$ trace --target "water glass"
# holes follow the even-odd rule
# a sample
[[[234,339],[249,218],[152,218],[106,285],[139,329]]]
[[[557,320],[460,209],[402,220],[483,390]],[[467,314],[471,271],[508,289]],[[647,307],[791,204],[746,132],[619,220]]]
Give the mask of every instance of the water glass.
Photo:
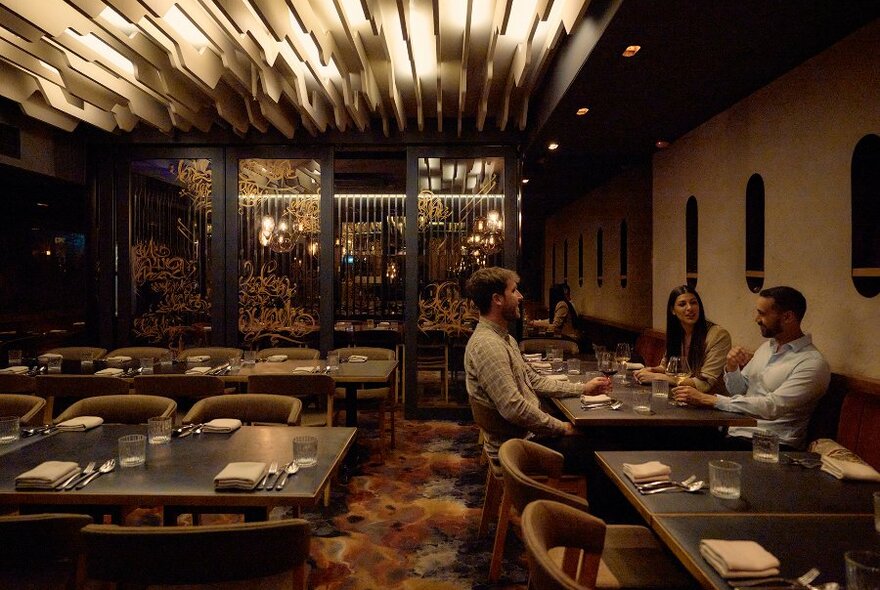
[[[141,370],[141,374],[145,375],[154,373],[154,359],[151,357],[145,357],[139,359],[140,366]]]
[[[176,356],[175,351],[169,350],[168,352],[164,353],[160,356],[160,365],[163,370],[170,369]]]
[[[170,443],[172,430],[172,418],[169,416],[165,417],[157,416],[148,419],[148,442],[152,445],[165,444]]]
[[[880,534],[880,491],[873,493],[874,518],[875,530]]]
[[[140,434],[133,434],[120,437],[118,441],[119,465],[122,467],[135,467],[145,464],[146,460],[146,444],[147,436]]]
[[[645,388],[637,388],[633,394],[633,410],[637,413],[646,415],[651,414],[652,391]]]
[[[339,366],[339,356],[338,352],[334,351],[329,351],[327,354],[327,367],[332,371],[338,370]]]
[[[63,357],[59,355],[57,356],[51,356],[47,358],[47,373],[61,373],[62,367]]]
[[[567,372],[573,375],[577,375],[581,373],[581,361],[578,359],[572,358],[567,361]]]
[[[293,458],[296,464],[300,467],[309,467],[313,466],[317,463],[318,441],[316,436],[296,436],[293,440]]]
[[[256,352],[251,350],[245,350],[243,353],[242,367],[246,367],[248,366],[252,367],[255,365],[256,359]]]
[[[230,371],[231,374],[238,374],[242,366],[242,360],[241,356],[236,354],[232,356],[228,359]]]
[[[752,437],[753,459],[760,462],[775,463],[779,463],[779,437],[774,433],[766,431],[756,431]]]
[[[0,444],[9,444],[19,439],[20,435],[20,420],[18,416],[7,416],[3,417],[0,417]]]
[[[22,351],[18,349],[9,349],[8,352],[8,366],[20,366],[22,363]]]
[[[669,382],[661,379],[656,379],[651,382],[651,391],[653,396],[660,397],[668,400],[670,393]]]
[[[547,361],[552,362],[563,362],[563,352],[562,348],[558,347],[548,347],[546,353]]]
[[[880,553],[875,551],[863,550],[847,551],[844,555],[846,570],[846,586],[847,590],[878,590],[880,587]]]
[[[87,375],[94,374],[95,370],[94,364],[94,360],[90,357],[88,358],[83,358],[80,362],[80,374]]]
[[[709,462],[710,493],[714,496],[719,498],[735,500],[740,498],[741,492],[741,474],[742,468],[740,464],[732,461],[724,460],[714,460]]]

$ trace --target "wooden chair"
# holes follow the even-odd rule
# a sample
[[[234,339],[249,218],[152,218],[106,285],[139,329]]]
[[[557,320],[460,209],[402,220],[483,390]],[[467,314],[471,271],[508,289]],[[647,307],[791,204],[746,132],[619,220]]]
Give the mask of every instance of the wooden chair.
[[[106,354],[106,357],[123,356],[127,356],[133,359],[148,358],[158,359],[170,354],[168,349],[160,347],[146,346],[136,346],[132,347],[125,347],[115,349]]]
[[[190,410],[183,419],[183,423],[203,423],[218,418],[236,418],[245,423],[258,424],[282,424],[292,426],[298,425],[302,408],[301,400],[294,397],[268,394],[252,393],[210,397],[199,400]]]
[[[530,338],[520,341],[519,346],[521,352],[526,353],[544,353],[549,348],[558,348],[562,349],[563,353],[572,356],[579,354],[579,347],[576,341],[561,338]]]
[[[396,398],[394,390],[396,383],[396,378],[391,387],[363,388],[357,390],[357,399],[358,413],[361,409],[378,411],[378,427],[380,442],[380,454],[384,461],[386,451],[385,436],[385,416],[387,411],[389,416],[390,436],[390,448],[396,448],[395,426]],[[369,347],[350,347],[336,350],[339,355],[340,360],[346,360],[353,355],[360,355],[365,357],[369,360],[395,360],[397,353],[392,349]],[[346,390],[342,388],[336,388],[334,396],[336,402],[344,401],[346,397]]]
[[[335,390],[335,385],[332,377],[321,374],[263,374],[248,376],[248,392],[292,396],[305,401],[316,400],[316,410],[303,410],[300,420],[303,426],[333,426],[333,401]]]
[[[529,588],[536,590],[587,590],[595,588],[607,528],[603,521],[579,509],[549,500],[537,500],[527,505],[521,517],[521,525],[529,561]],[[555,559],[551,552],[560,550],[564,552],[561,562]]]
[[[45,351],[45,353],[62,355],[64,360],[71,361],[93,360],[102,357],[107,352],[105,348],[80,346],[82,347],[63,347],[55,348]]]
[[[320,351],[316,349],[303,347],[272,347],[265,348],[257,352],[256,357],[259,361],[274,355],[286,355],[291,360],[314,360],[320,358]]]
[[[0,394],[10,393],[29,394],[36,393],[36,383],[34,378],[23,374],[0,373]]]
[[[445,331],[438,329],[420,329],[417,335],[416,363],[418,371],[438,371],[439,373],[444,399],[447,403],[449,399],[449,372],[448,351]]]
[[[129,383],[117,377],[92,375],[38,375],[36,379],[36,393],[47,401],[44,410],[44,422],[48,423],[52,422],[56,402],[59,398],[67,400],[109,395],[126,395],[129,391]]]
[[[205,584],[204,588],[223,589],[226,582],[237,582],[236,587],[266,587],[300,590],[306,588],[306,564],[309,556],[311,525],[301,518],[261,522],[177,527],[127,527],[111,525],[90,525],[81,530],[86,552],[87,573],[89,579],[129,585],[156,585]]]
[[[550,500],[564,504],[584,513],[588,512],[588,504],[585,498],[562,491],[553,486],[562,475],[563,455],[536,443],[520,439],[512,439],[503,443],[499,451],[499,460],[503,472],[504,492],[490,570],[489,579],[493,582],[499,578],[504,542],[512,508],[521,514],[527,505],[536,500]],[[640,526],[624,525],[611,525],[606,528],[604,547],[599,565],[595,588],[690,588],[695,584],[669,557],[649,529]],[[639,556],[637,561],[630,558],[634,554]],[[536,479],[546,477],[546,483]]]
[[[174,417],[177,406],[176,402],[172,399],[166,397],[147,395],[129,394],[131,395],[112,395],[84,398],[77,401],[55,419],[55,424],[80,416],[97,416],[103,418],[105,422],[124,424],[146,424],[149,418],[158,416]]]
[[[0,416],[19,416],[21,424],[33,424],[37,422],[46,403],[45,399],[34,395],[12,394],[0,394]]]
[[[0,554],[0,588],[55,589],[71,589],[79,587],[82,546],[81,529],[94,521],[86,515],[45,513],[41,514],[5,516],[0,517],[0,538],[4,539],[4,546]]]
[[[228,362],[231,357],[242,357],[242,350],[238,348],[224,347],[196,347],[182,350],[178,355],[178,359],[183,360],[195,356],[209,356],[211,365],[215,365]]]

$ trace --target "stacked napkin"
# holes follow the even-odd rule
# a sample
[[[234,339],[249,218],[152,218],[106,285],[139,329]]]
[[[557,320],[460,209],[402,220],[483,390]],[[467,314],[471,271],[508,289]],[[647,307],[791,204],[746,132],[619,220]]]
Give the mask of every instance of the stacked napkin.
[[[215,489],[230,489],[253,490],[264,476],[267,474],[267,465],[263,462],[231,462],[215,476],[214,481]]]
[[[79,466],[76,462],[56,461],[46,461],[34,468],[19,475],[15,480],[15,488],[53,489],[58,485],[81,471]]]
[[[541,353],[523,353],[523,358],[528,362],[534,362],[541,361],[542,357]]]
[[[277,355],[272,355],[267,357],[266,360],[269,362],[282,362],[287,360],[288,356],[284,354],[275,354]]]
[[[107,368],[103,369],[96,372],[95,375],[104,376],[118,376],[123,374],[124,370],[120,368],[112,367]]]
[[[187,370],[185,374],[194,375],[204,375],[213,369],[211,367],[192,367]]]
[[[347,362],[356,363],[360,363],[365,362],[369,359],[365,356],[361,355],[351,355],[347,358]]]
[[[649,461],[649,462],[638,464],[633,464],[623,463],[623,473],[634,483],[644,483],[656,481],[666,481],[670,479],[671,469],[670,467],[658,461]]]
[[[119,364],[131,361],[132,357],[128,356],[121,355],[117,356],[106,357],[104,360],[109,363],[114,363]]]
[[[845,479],[869,481],[880,481],[880,474],[872,467],[854,453],[833,440],[829,439],[818,439],[810,444],[809,451],[821,454],[821,470],[839,479]]]
[[[65,421],[58,424],[57,428],[62,431],[86,431],[101,425],[103,421],[102,417],[92,416],[80,416]]]
[[[208,355],[193,355],[195,356],[190,356],[186,358],[187,363],[193,364],[197,363],[208,362],[212,358]]]
[[[701,554],[708,563],[714,567],[721,577],[729,579],[734,578],[755,578],[778,575],[780,562],[777,558],[756,542],[748,540],[729,540],[705,539],[700,541],[699,549]]]
[[[612,402],[612,398],[604,394],[597,395],[581,395],[580,400],[582,404],[592,405],[595,404],[608,403]]]
[[[312,373],[317,371],[317,367],[313,366],[300,366],[295,368],[294,367],[293,372],[298,372],[302,373],[304,372],[308,373]]]
[[[28,366],[17,365],[16,366],[12,366],[2,369],[0,369],[0,373],[9,374],[21,374],[26,373],[30,370]]]
[[[214,419],[202,426],[202,432],[209,433],[229,433],[239,429],[242,425],[242,421],[237,419]]]
[[[538,362],[532,361],[534,362],[530,362],[530,364],[532,368],[537,370],[542,369],[552,369],[552,366],[550,362]]]

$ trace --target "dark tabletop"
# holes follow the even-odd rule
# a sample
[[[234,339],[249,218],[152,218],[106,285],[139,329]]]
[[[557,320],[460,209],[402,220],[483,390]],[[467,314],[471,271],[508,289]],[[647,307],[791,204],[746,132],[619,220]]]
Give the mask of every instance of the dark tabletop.
[[[596,453],[597,459],[603,470],[649,523],[657,516],[667,514],[724,514],[873,514],[872,492],[880,490],[880,484],[873,482],[841,481],[818,469],[809,469],[782,462],[776,464],[755,462],[748,451],[601,451]],[[708,461],[715,459],[732,460],[742,465],[742,492],[740,500],[724,500],[713,497],[706,488],[697,493],[664,493],[649,495],[641,495],[622,471],[623,463],[642,463],[656,459],[672,468],[672,479],[681,480],[693,474],[708,484]],[[807,453],[789,453],[796,457],[804,457]]]
[[[117,469],[99,477],[82,490],[58,492],[37,490],[17,491],[14,486],[15,477],[47,460],[75,461],[83,466],[92,459],[101,462],[117,455],[117,439],[124,434],[146,433],[146,425],[104,425],[87,432],[62,432],[4,455],[0,464],[0,504],[40,504],[157,505],[178,504],[212,506],[298,506],[314,504],[353,442],[357,429],[265,426],[245,426],[230,434],[203,434],[174,439],[167,445],[147,445],[147,460],[145,466]],[[214,491],[213,479],[229,462],[256,461],[285,463],[292,460],[292,438],[303,433],[318,437],[318,462],[316,466],[302,469],[291,477],[283,491]]]
[[[726,515],[665,515],[657,517],[654,528],[660,537],[701,585],[708,590],[728,590],[737,584],[723,580],[698,552],[700,539],[754,540],[780,560],[780,575],[787,578],[797,577],[813,567],[819,568],[822,574],[812,583],[837,582],[845,586],[844,553],[849,550],[860,549],[880,550],[880,535],[874,529],[873,517],[864,515],[758,515],[730,514]]]

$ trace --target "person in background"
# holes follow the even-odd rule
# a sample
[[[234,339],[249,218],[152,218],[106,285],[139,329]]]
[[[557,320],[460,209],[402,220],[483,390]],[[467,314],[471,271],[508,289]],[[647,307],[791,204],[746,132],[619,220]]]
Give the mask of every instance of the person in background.
[[[472,402],[494,409],[510,427],[496,432],[485,432],[484,447],[490,459],[497,457],[498,448],[509,436],[511,431],[521,431],[527,438],[538,436],[537,441],[563,452],[567,459],[572,455],[562,450],[566,445],[554,439],[569,437],[577,432],[570,422],[559,420],[542,409],[539,397],[571,397],[581,395],[595,395],[611,391],[611,381],[604,377],[597,377],[584,383],[555,380],[539,374],[524,360],[516,341],[508,332],[508,325],[520,317],[520,303],[522,296],[517,287],[519,276],[512,270],[496,267],[478,269],[467,282],[466,291],[480,311],[479,321],[466,346],[464,358],[467,391]]]
[[[724,380],[731,397],[716,396],[686,388],[675,388],[673,392],[675,399],[693,405],[712,407],[722,410],[746,414],[758,419],[757,428],[731,427],[728,431],[728,447],[736,449],[751,449],[751,435],[757,430],[765,430],[777,434],[782,448],[801,449],[805,446],[809,419],[818,402],[825,392],[830,381],[830,369],[823,356],[812,343],[811,335],[802,332],[801,325],[807,306],[806,300],[800,292],[787,285],[761,290],[756,305],[756,321],[763,337],[768,338],[753,355],[740,347],[733,347],[726,356]]]
[[[571,291],[569,286],[565,283],[561,283],[556,286],[559,299],[555,304],[551,301],[551,309],[549,323],[552,328],[554,334],[563,336],[576,341],[580,341],[580,332],[575,326],[575,321],[579,317],[571,301]]]
[[[691,376],[679,382],[679,386],[691,388],[697,392],[724,393],[724,386],[722,375],[728,352],[731,347],[731,338],[727,330],[707,320],[701,299],[696,290],[687,285],[681,285],[670,292],[667,305],[666,352],[659,366],[642,369],[634,373],[634,377],[641,383],[662,379],[675,384],[675,377],[666,374],[667,359],[673,356],[686,359]]]

